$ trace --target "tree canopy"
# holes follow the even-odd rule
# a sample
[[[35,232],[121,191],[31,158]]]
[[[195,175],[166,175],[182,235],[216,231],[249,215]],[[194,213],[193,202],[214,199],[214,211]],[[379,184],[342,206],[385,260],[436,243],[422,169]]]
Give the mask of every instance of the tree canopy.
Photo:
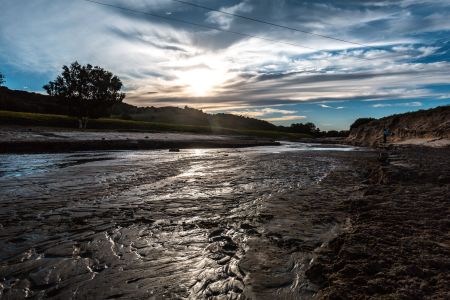
[[[63,66],[63,72],[53,81],[51,81],[43,87],[49,95],[65,99],[68,103],[69,107],[69,114],[81,118],[96,118],[105,116],[109,116],[111,107],[115,104],[120,102],[124,99],[125,94],[120,92],[122,86],[122,82],[118,77],[98,66],[93,66],[89,64],[85,65],[80,65],[77,61],[68,66]]]
[[[314,123],[308,122],[304,124],[303,123],[299,123],[291,124],[290,129],[294,132],[301,133],[310,134],[314,135],[320,132],[320,129],[316,127],[316,126]]]
[[[3,74],[0,72],[0,86],[3,85],[4,81],[5,83],[5,78]]]

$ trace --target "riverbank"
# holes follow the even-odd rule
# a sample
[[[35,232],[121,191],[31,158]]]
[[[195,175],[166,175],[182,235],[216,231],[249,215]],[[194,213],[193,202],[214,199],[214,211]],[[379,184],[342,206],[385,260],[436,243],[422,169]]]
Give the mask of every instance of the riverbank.
[[[448,299],[448,282],[450,282],[450,224],[448,207],[450,194],[450,148],[436,148],[412,146],[395,147],[380,153],[378,162],[367,168],[368,173],[359,190],[350,198],[340,200],[348,218],[348,228],[318,251],[316,260],[307,272],[308,278],[321,287],[318,298],[330,299],[349,298],[428,299]]]
[[[78,151],[123,150],[177,149],[202,148],[235,148],[261,146],[274,146],[280,144],[270,139],[244,136],[182,133],[127,132],[119,131],[98,131],[91,130],[85,131],[37,127],[30,128],[22,127],[4,127],[0,129],[0,153],[51,153]]]

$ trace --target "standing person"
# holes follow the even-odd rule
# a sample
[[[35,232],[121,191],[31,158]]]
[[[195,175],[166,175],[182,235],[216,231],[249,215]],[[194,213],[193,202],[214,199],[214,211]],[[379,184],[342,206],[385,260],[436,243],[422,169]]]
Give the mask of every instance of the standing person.
[[[383,143],[386,143],[387,142],[387,138],[390,134],[390,132],[388,128],[384,128],[383,133]]]

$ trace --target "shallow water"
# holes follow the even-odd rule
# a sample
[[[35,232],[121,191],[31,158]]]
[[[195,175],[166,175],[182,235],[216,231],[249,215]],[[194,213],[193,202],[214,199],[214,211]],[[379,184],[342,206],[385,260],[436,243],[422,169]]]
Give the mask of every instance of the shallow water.
[[[51,170],[89,163],[92,162],[106,160],[134,159],[137,157],[141,158],[162,160],[173,159],[173,155],[168,154],[166,150],[157,151],[153,150],[151,151],[112,151],[80,152],[52,154],[34,154],[4,155],[0,154],[0,177],[18,177],[30,175],[35,173],[46,172]],[[241,153],[245,154],[256,153],[280,153],[288,151],[354,151],[358,148],[339,145],[330,145],[303,143],[287,142],[282,142],[280,146],[266,146],[232,150],[224,149],[190,149],[182,150],[183,154],[196,156],[200,154],[227,153]]]
[[[220,296],[230,299],[243,297],[246,276],[239,264],[246,251],[247,240],[258,234],[257,222],[260,210],[273,195],[318,182],[335,167],[336,163],[331,157],[305,155],[313,151],[350,151],[355,149],[339,146],[327,148],[319,145],[292,143],[285,143],[279,147],[261,147],[241,149],[199,149],[183,150],[177,153],[165,151],[114,151],[0,156],[0,261],[0,295],[18,300],[26,296],[66,299],[91,299],[122,298],[126,299],[201,298]]]

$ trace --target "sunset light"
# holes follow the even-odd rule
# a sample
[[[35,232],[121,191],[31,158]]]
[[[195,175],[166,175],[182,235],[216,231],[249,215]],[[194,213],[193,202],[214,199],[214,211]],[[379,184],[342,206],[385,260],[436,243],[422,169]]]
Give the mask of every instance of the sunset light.
[[[227,78],[227,74],[221,70],[214,70],[207,68],[200,68],[181,72],[178,76],[180,84],[185,86],[185,91],[189,96],[198,97],[210,96],[214,94],[214,89],[221,85]]]

